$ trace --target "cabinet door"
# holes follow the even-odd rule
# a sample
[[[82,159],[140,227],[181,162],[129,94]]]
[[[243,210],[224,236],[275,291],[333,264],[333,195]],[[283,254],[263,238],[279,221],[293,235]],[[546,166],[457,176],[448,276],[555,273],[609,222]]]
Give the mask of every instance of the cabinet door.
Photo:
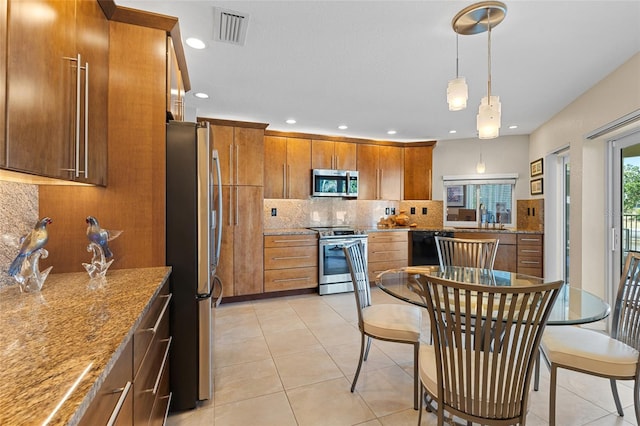
[[[8,13],[8,24],[6,114],[6,168],[52,177],[71,179],[71,173],[68,169],[73,167],[72,142],[75,136],[75,127],[70,124],[75,123],[76,111],[75,107],[76,63],[66,58],[75,57],[75,3],[71,1],[12,1]],[[48,19],[37,19],[45,10]]]
[[[294,199],[309,199],[311,192],[311,142],[309,139],[291,138],[287,138],[287,198]]]
[[[334,141],[316,140],[312,140],[312,169],[334,169]]]
[[[248,185],[263,186],[264,178],[264,130],[250,128],[234,127],[234,140],[235,148],[234,159],[236,171],[236,185]]]
[[[404,199],[409,200],[430,200],[432,197],[432,152],[433,148],[430,145],[425,147],[410,147],[404,148]]]
[[[234,128],[229,126],[212,125],[210,127],[211,139],[213,148],[217,150],[219,155],[220,163],[222,185],[232,185],[235,181],[235,173],[233,159],[234,155],[233,152],[234,148],[233,144],[234,138]]]
[[[288,198],[285,192],[285,188],[287,176],[287,138],[283,137],[265,136],[264,141],[264,197],[268,199],[277,199]]]
[[[236,205],[233,249],[234,267],[234,295],[261,294],[263,291],[263,188],[259,186],[235,186],[233,195]]]
[[[227,297],[234,296],[235,292],[234,285],[234,253],[235,209],[232,194],[235,190],[235,187],[225,185],[222,188],[223,212],[224,218],[222,228],[222,238],[220,252],[220,261],[216,270],[216,275],[220,278],[223,288],[223,297]]]
[[[102,10],[97,1],[89,0],[77,0],[76,36],[76,51],[81,54],[82,64],[89,63],[89,69],[84,71],[83,77],[88,79],[87,84],[89,104],[84,106],[83,114],[87,114],[88,129],[88,136],[86,142],[84,134],[85,121],[81,120],[81,143],[79,147],[80,169],[83,173],[86,168],[86,179],[84,173],[76,180],[104,186],[107,184],[107,109],[109,65],[109,24]],[[85,148],[87,161],[85,165]]]
[[[379,177],[378,162],[378,146],[363,144],[359,144],[357,147],[357,169],[359,173],[358,190],[358,199],[363,200],[374,200],[378,199],[378,181]]]
[[[403,148],[390,146],[379,146],[379,172],[380,176],[379,181],[379,193],[380,199],[387,200],[402,200],[403,157]]]
[[[357,170],[357,149],[355,143],[343,142],[334,142],[334,151],[336,167],[334,168],[341,170]]]

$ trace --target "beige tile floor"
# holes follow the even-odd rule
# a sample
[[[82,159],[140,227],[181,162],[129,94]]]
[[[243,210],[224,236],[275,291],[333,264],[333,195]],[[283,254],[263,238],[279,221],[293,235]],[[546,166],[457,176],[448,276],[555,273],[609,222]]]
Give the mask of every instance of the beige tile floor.
[[[360,341],[353,293],[326,296],[306,295],[221,305],[214,310],[214,398],[194,410],[170,415],[167,424],[171,426],[210,426],[363,425],[417,425],[418,413],[412,407],[412,346],[374,340],[368,360],[364,364],[355,392],[350,393],[350,384],[357,365]],[[633,394],[630,382],[621,382],[619,389],[626,416],[617,416],[607,380],[562,370],[559,377],[557,424],[561,426],[580,425],[636,425],[633,407]],[[539,392],[530,393],[527,425],[548,425],[548,370],[543,365]],[[403,303],[374,288],[372,294],[373,303]],[[435,415],[425,412],[421,425],[436,425]],[[426,320],[422,327],[427,337],[428,324]]]

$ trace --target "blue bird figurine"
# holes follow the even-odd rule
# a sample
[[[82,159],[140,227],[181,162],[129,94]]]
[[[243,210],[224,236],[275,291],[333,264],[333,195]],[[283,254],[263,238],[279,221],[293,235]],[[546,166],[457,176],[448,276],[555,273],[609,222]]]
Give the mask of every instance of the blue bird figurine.
[[[45,246],[48,240],[48,236],[47,225],[53,222],[49,217],[45,217],[38,222],[30,233],[24,236],[22,240],[20,249],[18,254],[11,264],[8,271],[9,275],[14,277],[20,273],[24,260],[30,255],[39,249]]]
[[[86,223],[88,223],[86,234],[88,239],[102,248],[105,258],[109,258],[113,256],[113,254],[108,246],[108,241],[116,237],[120,232],[112,233],[116,235],[114,235],[109,231],[100,227],[98,220],[92,216],[88,216],[86,219]]]

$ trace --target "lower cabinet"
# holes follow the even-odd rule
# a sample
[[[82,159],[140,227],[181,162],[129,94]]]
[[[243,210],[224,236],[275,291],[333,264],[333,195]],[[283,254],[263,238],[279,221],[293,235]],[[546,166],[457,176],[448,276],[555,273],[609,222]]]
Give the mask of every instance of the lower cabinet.
[[[517,272],[517,233],[495,232],[455,232],[454,235],[456,238],[469,239],[498,239],[499,241],[498,248],[494,265],[494,269],[497,270],[513,272]]]
[[[538,277],[543,277],[543,234],[518,234],[518,245],[517,268],[517,272]]]
[[[311,235],[276,235],[264,237],[264,291],[269,292],[299,289],[314,288],[318,287],[318,243],[317,234]]]
[[[372,232],[368,234],[368,271],[370,284],[374,283],[376,277],[379,273],[388,269],[399,268],[408,266],[408,252],[409,244],[407,231],[385,231],[381,232]]]
[[[120,425],[163,425],[166,420],[170,400],[169,381],[169,351],[171,347],[171,337],[169,333],[169,310],[171,295],[169,291],[169,280],[163,286],[157,297],[151,303],[150,308],[135,331],[133,337],[119,356],[97,395],[79,423],[87,426],[111,424]]]

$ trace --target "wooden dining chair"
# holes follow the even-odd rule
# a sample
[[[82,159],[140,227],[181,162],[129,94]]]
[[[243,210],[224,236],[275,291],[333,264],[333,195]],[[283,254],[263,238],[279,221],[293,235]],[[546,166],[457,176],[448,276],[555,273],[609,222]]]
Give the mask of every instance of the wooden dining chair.
[[[488,269],[493,269],[499,241],[498,239],[465,239],[440,236],[436,236],[435,238],[440,267],[451,266],[474,267]]]
[[[414,353],[414,409],[418,409],[419,382],[418,377],[418,356],[422,318],[422,313],[419,307],[405,303],[393,304],[371,304],[370,287],[364,245],[358,240],[357,242],[343,246],[352,279],[358,316],[358,326],[361,333],[361,344],[359,360],[350,391],[354,392],[363,362],[367,360],[371,344],[371,338],[382,340],[409,344],[413,345]]]
[[[421,345],[419,356],[419,373],[421,384],[419,425],[422,417],[422,407],[425,391],[431,401],[437,405],[437,423],[442,426],[445,421],[445,412],[471,422],[489,425],[525,424],[530,381],[543,330],[561,285],[562,281],[530,286],[510,287],[469,284],[430,276],[423,274],[414,276],[414,291],[418,291],[428,308],[434,343]],[[473,320],[474,327],[463,327]]]
[[[550,369],[550,388],[549,421],[550,425],[555,425],[556,390],[557,384],[557,369],[563,368],[609,379],[617,411],[620,416],[624,416],[617,389],[616,380],[634,380],[634,404],[636,423],[640,425],[640,384],[638,379],[640,372],[640,252],[629,252],[621,276],[614,308],[611,334],[607,335],[597,331],[573,326],[559,326],[549,327],[544,334],[541,346],[541,352]]]

